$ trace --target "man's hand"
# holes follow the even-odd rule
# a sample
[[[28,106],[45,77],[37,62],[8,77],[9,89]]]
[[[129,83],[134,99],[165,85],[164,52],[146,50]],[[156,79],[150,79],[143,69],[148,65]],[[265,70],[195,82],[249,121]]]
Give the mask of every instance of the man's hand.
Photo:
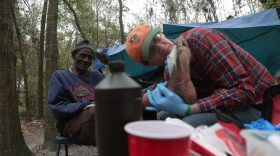
[[[84,110],[90,107],[95,107],[95,104],[96,103],[92,102],[90,104],[85,107],[84,106]]]
[[[153,92],[149,91],[147,92],[149,101],[151,105],[152,105],[156,108],[154,109],[159,109],[167,112],[174,113],[178,115],[183,116],[187,115],[192,114],[193,110],[193,106],[185,103],[184,102],[180,97],[168,89],[163,85],[161,85],[159,84]]]
[[[182,68],[188,68],[189,64],[191,60],[191,51],[186,40],[183,38],[180,37],[176,39],[177,55],[178,56],[177,59],[177,66]],[[182,57],[181,55],[186,55]],[[187,69],[182,69],[185,70],[189,70]]]
[[[158,91],[159,90],[155,87],[153,91],[149,90],[146,91],[148,92],[144,94],[142,98],[142,103],[143,101],[146,110],[151,111],[159,111],[160,109],[153,106],[152,107],[150,102],[151,100],[154,101],[153,97],[149,97],[151,98],[149,100],[148,94],[155,94],[153,93]],[[166,81],[158,84],[156,85],[160,85],[167,86],[167,82]]]
[[[194,103],[197,101],[197,97],[195,88],[191,80],[190,66],[191,58],[191,51],[186,40],[183,38],[177,38],[176,41],[177,52],[176,65],[176,69],[174,69],[169,81],[168,85],[168,89],[169,89],[178,95],[187,103]]]
[[[90,104],[90,100],[86,99],[82,99],[84,100],[81,100],[81,104],[85,107]]]

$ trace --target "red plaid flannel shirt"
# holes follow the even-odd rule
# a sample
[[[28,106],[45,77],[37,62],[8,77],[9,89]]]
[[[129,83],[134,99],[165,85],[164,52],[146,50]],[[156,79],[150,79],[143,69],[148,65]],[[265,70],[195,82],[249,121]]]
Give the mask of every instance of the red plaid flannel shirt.
[[[262,103],[264,91],[275,83],[275,81],[265,67],[243,49],[222,33],[216,30],[207,28],[198,27],[190,30],[180,36],[184,38],[191,50],[192,55],[192,59],[190,64],[192,80],[195,86],[198,97],[199,98],[197,102],[202,113],[218,106],[224,106],[233,110],[241,109],[246,106]]]

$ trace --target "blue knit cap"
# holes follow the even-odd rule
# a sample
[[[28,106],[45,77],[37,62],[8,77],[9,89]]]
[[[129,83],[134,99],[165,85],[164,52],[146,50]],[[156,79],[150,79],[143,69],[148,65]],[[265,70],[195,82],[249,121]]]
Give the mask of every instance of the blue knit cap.
[[[94,51],[91,45],[90,45],[88,40],[84,40],[82,41],[76,45],[76,47],[71,51],[72,55],[73,53],[79,51],[81,49],[85,48],[90,49],[93,53]]]

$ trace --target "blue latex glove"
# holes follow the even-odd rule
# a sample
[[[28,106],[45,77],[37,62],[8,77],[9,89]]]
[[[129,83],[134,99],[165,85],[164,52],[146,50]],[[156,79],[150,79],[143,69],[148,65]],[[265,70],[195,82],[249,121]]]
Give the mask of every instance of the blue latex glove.
[[[154,107],[164,111],[176,114],[181,116],[185,116],[193,113],[193,109],[192,105],[189,105],[185,103],[184,102],[180,97],[165,87],[164,85],[160,84],[159,84],[153,92],[147,92],[148,97],[150,104],[154,106]]]
[[[157,84],[158,85],[156,86],[161,85],[166,87],[168,83],[169,82],[165,81],[164,82]]]
[[[147,93],[150,104],[152,100],[155,104],[155,100],[153,95],[152,97],[151,95],[156,93],[154,92],[159,92],[157,86],[153,91],[147,90]],[[144,110],[153,111],[159,111],[160,109],[154,106],[148,106],[144,108],[146,109]],[[156,85],[159,85],[167,86],[167,81],[163,82]],[[150,95],[150,98],[149,96]]]
[[[144,108],[146,109],[144,110],[151,111],[160,111],[160,109],[152,106],[148,106]]]
[[[266,120],[262,118],[259,119],[255,121],[253,121],[249,124],[244,124],[244,127],[248,129],[252,129],[263,130],[279,130],[277,126],[273,126],[271,123]]]

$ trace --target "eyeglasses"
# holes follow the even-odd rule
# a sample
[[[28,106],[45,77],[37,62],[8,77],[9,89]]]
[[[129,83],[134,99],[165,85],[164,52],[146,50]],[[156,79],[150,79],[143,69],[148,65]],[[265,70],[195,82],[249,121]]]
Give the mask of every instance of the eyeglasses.
[[[153,38],[151,42],[152,43],[156,43],[160,41],[163,34],[161,32],[157,34],[153,37]]]
[[[150,47],[149,51],[150,51],[149,55],[152,56],[153,56],[154,52],[156,48],[156,46],[155,45],[162,40],[162,38],[163,34],[161,33],[157,33],[159,34],[155,35],[153,39],[151,40]]]
[[[155,45],[159,42],[161,41],[163,33],[162,35],[161,31],[160,33],[156,34],[151,41],[149,51],[149,58],[153,56],[156,52],[155,53],[156,46]],[[145,65],[149,65],[149,61],[143,61],[141,62]]]

